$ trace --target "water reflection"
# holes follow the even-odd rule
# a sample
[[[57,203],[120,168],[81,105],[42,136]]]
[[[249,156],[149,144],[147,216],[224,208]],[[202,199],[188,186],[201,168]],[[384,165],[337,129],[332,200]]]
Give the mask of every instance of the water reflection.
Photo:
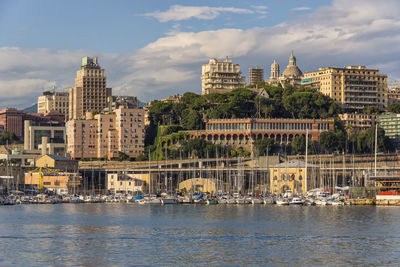
[[[225,206],[221,205],[209,206],[174,205],[166,206],[140,206],[121,204],[84,204],[78,205],[67,204],[63,205],[22,205],[10,207],[0,207],[0,265],[58,265],[69,266],[122,265],[182,265],[186,264],[207,265],[291,265],[353,265],[400,265],[400,209],[394,208],[345,206],[341,207],[290,207],[241,205],[237,206]]]

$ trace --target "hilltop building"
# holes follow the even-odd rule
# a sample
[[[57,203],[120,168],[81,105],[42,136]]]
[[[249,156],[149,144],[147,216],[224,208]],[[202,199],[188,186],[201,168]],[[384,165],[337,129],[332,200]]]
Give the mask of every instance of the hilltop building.
[[[202,94],[219,93],[224,93],[229,92],[237,88],[245,87],[246,84],[244,76],[241,76],[240,65],[238,64],[233,64],[231,60],[227,58],[223,61],[220,61],[214,58],[210,58],[209,63],[202,66],[202,74],[201,78],[202,82]]]
[[[108,106],[108,100],[112,93],[111,88],[106,88],[106,81],[105,72],[98,63],[97,57],[92,58],[83,56],[82,61],[81,69],[77,71],[75,82],[75,87],[70,90],[69,95],[69,119],[78,119],[83,118],[86,112],[100,112]]]
[[[270,77],[268,81],[271,84],[281,84],[284,88],[286,84],[296,85],[300,85],[301,81],[301,78],[303,74],[302,72],[297,65],[297,61],[293,51],[292,51],[290,56],[289,59],[289,63],[285,70],[280,75],[280,69],[279,65],[276,61],[276,60],[271,64],[271,68]]]
[[[52,90],[48,90],[44,92],[43,91],[43,95],[38,97],[38,102],[37,100],[38,108],[37,112],[40,113],[59,113],[63,114],[66,118],[68,117],[69,109],[69,92],[67,92],[71,89],[68,89],[68,91],[60,92],[56,92],[54,87]]]
[[[389,105],[393,103],[400,102],[400,87],[393,87],[389,89],[388,94],[388,102],[387,104]]]
[[[74,119],[67,122],[67,134],[68,142],[67,151],[70,155],[72,159],[93,158],[105,158],[110,159],[118,157],[120,151],[131,157],[135,157],[144,152],[144,113],[143,109],[135,109],[120,107],[110,114],[98,114],[94,115],[88,112],[85,119]]]
[[[357,111],[359,112],[368,107],[376,107],[382,109],[387,109],[387,95],[388,91],[387,84],[387,74],[380,74],[378,69],[368,69],[364,66],[349,66],[345,68],[338,68],[334,67],[320,68],[316,71],[304,73],[302,81],[302,85],[317,88],[321,93],[330,97],[340,104],[345,111]]]
[[[354,113],[342,113],[344,114],[339,114],[339,117],[343,125],[349,133],[353,131],[365,130],[371,127],[375,126],[377,119],[376,115],[372,114],[366,114],[360,113],[362,114]]]
[[[254,85],[258,83],[259,82],[263,82],[264,80],[264,68],[260,68],[257,66],[254,68],[248,68],[248,84],[250,85]]]

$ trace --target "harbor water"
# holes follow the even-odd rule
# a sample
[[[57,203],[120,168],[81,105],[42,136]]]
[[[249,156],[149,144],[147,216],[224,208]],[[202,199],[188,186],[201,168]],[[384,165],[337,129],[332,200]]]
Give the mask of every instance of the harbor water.
[[[260,265],[277,266],[400,266],[400,207],[354,206],[283,206],[255,205],[164,205],[106,204],[61,204],[57,205],[24,205],[0,206],[0,266],[159,266],[205,265],[210,266],[256,266]]]

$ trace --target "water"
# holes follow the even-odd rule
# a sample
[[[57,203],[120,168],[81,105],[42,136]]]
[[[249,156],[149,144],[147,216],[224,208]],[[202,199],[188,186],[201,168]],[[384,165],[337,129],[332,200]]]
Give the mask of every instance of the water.
[[[211,206],[191,205],[147,206],[127,204],[60,204],[58,205],[32,205],[0,206],[0,266],[130,266],[134,265],[147,266],[161,265],[166,266],[200,265],[215,266],[254,266],[258,265],[279,266],[305,265],[310,266],[400,266],[400,207],[349,206],[337,207],[325,207],[257,206],[248,205],[234,206],[217,205]]]

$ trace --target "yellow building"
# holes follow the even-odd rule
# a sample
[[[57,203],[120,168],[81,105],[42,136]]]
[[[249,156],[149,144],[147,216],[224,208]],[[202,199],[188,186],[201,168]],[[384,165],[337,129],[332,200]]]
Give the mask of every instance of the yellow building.
[[[307,167],[307,180],[305,179],[306,175],[306,169],[305,162],[297,160],[292,160],[287,162],[281,163],[270,168],[270,193],[275,194],[282,194],[289,190],[290,190],[295,194],[304,194],[308,191],[315,188],[319,188],[319,167],[314,165],[308,164]]]
[[[377,120],[377,116],[373,114],[366,114],[360,113],[362,114],[354,113],[342,113],[344,114],[339,114],[339,119],[340,117],[341,121],[345,128],[347,128],[348,132],[352,131],[353,130],[357,131],[358,130],[364,130],[369,128],[375,126],[376,120]],[[349,127],[346,126],[351,126]]]
[[[322,93],[330,97],[342,105],[345,110],[357,111],[361,111],[366,107],[376,107],[381,109],[385,109],[388,103],[387,96],[388,92],[387,79],[387,74],[380,74],[378,69],[368,69],[364,66],[349,66],[345,68],[327,67],[329,68],[320,68],[316,71],[304,73],[301,83],[303,85],[316,88]]]
[[[53,89],[43,92],[43,95],[38,97],[38,113],[53,113],[55,112],[64,114],[67,117],[69,113],[69,92],[68,92],[71,89],[67,89],[68,91],[62,92],[56,92],[54,88]]]
[[[82,61],[81,69],[77,71],[74,88],[70,89],[69,94],[69,119],[80,119],[88,112],[100,112],[108,106],[108,101],[112,94],[111,89],[106,87],[106,79],[104,69],[102,69],[98,63],[97,57],[92,58],[83,56]]]
[[[49,191],[53,191],[58,194],[65,194],[69,192],[75,192],[81,183],[82,177],[77,174],[79,173],[67,172],[63,172],[52,169],[42,168],[25,174],[25,186],[31,186],[40,189],[41,186]]]
[[[73,171],[73,172],[78,170],[78,163],[76,160],[72,160],[58,155],[54,155],[48,154],[49,155],[44,155],[37,159],[36,162],[36,167],[40,168],[40,167],[44,168],[48,168],[57,169],[64,171]]]
[[[188,179],[180,183],[179,184],[179,191],[194,192],[199,192],[197,193],[204,192],[210,192],[208,193],[216,192],[217,188],[216,187],[216,181],[211,179],[201,178],[191,178],[193,179]]]
[[[130,194],[137,192],[142,192],[147,186],[149,182],[149,174],[135,174],[127,173],[129,174],[117,173],[109,173],[107,176],[107,190],[111,193],[115,194],[119,193]]]

